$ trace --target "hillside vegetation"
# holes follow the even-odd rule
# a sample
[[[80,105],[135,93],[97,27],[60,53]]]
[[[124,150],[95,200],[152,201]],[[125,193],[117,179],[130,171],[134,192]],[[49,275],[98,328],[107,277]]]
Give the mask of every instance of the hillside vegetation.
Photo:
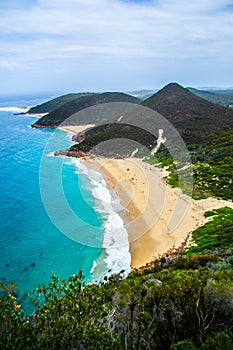
[[[28,112],[30,114],[50,113],[51,112],[59,108],[66,103],[84,96],[88,96],[94,94],[92,93],[72,93],[64,95],[63,95],[36,106],[31,108]]]
[[[233,307],[232,303],[233,287],[233,255],[232,228],[233,210],[229,208],[223,208],[205,214],[212,220],[194,232],[190,246],[182,254],[178,251],[169,253],[140,270],[131,272],[126,279],[122,279],[122,274],[112,276],[100,284],[84,285],[81,272],[77,275],[72,276],[66,281],[53,275],[51,281],[48,286],[39,287],[32,293],[33,316],[25,317],[21,309],[19,300],[13,295],[11,286],[1,284],[0,309],[0,343],[1,349],[126,349],[193,350],[233,350]]]
[[[98,126],[90,129],[85,132],[85,141],[80,143],[76,144],[69,149],[66,154],[68,156],[73,156],[76,154],[73,152],[80,152],[80,151],[85,153],[89,152],[95,155],[117,158],[129,157],[137,147],[139,152],[137,155],[147,155],[148,149],[152,149],[156,145],[157,141],[154,135],[143,129],[127,124],[110,123]]]
[[[31,126],[39,128],[41,127],[54,128],[59,126],[62,122],[65,126],[66,122],[70,125],[76,125],[97,124],[104,121],[109,122],[114,121],[115,114],[113,118],[112,114],[103,116],[103,110],[99,108],[92,110],[92,113],[88,114],[88,110],[83,113],[77,113],[90,107],[100,106],[101,104],[114,103],[120,103],[137,104],[141,101],[135,97],[123,93],[105,92],[107,93],[89,95],[80,97],[64,104],[59,108],[53,111],[45,116],[41,118],[35,123]]]
[[[143,102],[142,105],[158,112],[170,122],[171,122],[183,138],[188,148],[191,150],[202,144],[211,141],[213,132],[215,133],[225,128],[233,128],[233,111],[227,108],[214,104],[199,97],[193,94],[181,86],[175,83],[171,83]]]
[[[94,95],[94,93],[88,92],[82,93],[72,93],[60,96],[41,104],[31,108],[28,113],[32,114],[49,113],[58,109],[66,103],[84,96]],[[233,90],[223,90],[209,91],[201,90],[190,87],[186,88],[194,94],[207,100],[214,103],[227,107],[233,106]],[[134,90],[136,91],[131,91],[127,93],[127,94],[137,98],[143,100],[147,99],[157,92],[157,90]]]
[[[232,107],[233,105],[233,90],[222,90],[208,91],[196,89],[189,87],[187,89],[194,94],[207,100],[214,103],[227,107]]]
[[[161,146],[158,152],[152,157],[147,158],[148,162],[166,167],[171,172],[167,179],[168,183],[173,186],[178,186],[178,172],[185,177],[189,170],[177,170],[186,164],[179,164],[175,162],[171,154],[171,147],[174,153],[176,146],[173,141],[173,130],[168,130],[166,124],[158,118],[158,114],[146,111],[152,110],[159,112],[164,118],[165,122],[168,120],[180,134],[185,143],[193,164],[194,176],[194,182],[193,197],[197,199],[212,196],[225,199],[233,199],[232,175],[233,171],[233,145],[232,141],[233,121],[233,111],[224,107],[216,105],[201,98],[193,94],[179,85],[173,83],[168,85],[148,99],[142,102],[142,106],[146,106],[145,112],[141,109],[137,107],[128,110],[118,124],[110,125],[102,125],[86,132],[86,139],[82,142],[72,147],[72,151],[81,151],[88,152],[91,150],[106,156],[128,156],[137,148],[142,151],[141,145],[147,147],[147,153],[156,144],[156,140],[147,135],[147,131],[154,131],[153,135],[158,135],[159,129],[164,128],[164,136],[168,138],[167,142]],[[114,147],[106,149],[101,145],[104,141],[113,140],[118,138],[125,139],[124,141],[111,142]],[[138,144],[127,143],[126,139],[135,140]],[[138,152],[137,156],[145,155],[145,148],[143,153]],[[188,186],[184,184],[183,188],[184,192]]]
[[[194,187],[193,198],[205,198],[211,196],[232,200],[233,196],[232,176],[233,170],[233,144],[232,140],[233,124],[233,111],[206,101],[199,97],[195,96],[191,93],[177,84],[170,84],[143,103],[151,108],[156,110],[166,117],[175,127],[183,138],[190,153],[194,172]],[[170,171],[170,175],[167,182],[173,186],[177,186],[179,164],[175,164],[165,144],[156,155],[156,157],[148,159],[150,163],[156,163],[160,162],[163,166],[167,166]]]
[[[191,93],[216,104],[223,105],[221,106],[228,107],[233,107],[233,91],[232,89],[224,90],[204,90],[198,89],[191,87],[187,87],[187,88]],[[132,91],[128,92],[129,94],[139,98],[143,100],[147,99],[157,92],[159,90],[134,90],[136,91]]]

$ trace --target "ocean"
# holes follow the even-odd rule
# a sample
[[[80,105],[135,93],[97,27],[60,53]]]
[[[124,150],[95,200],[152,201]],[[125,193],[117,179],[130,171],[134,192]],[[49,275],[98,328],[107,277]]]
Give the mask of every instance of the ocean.
[[[22,98],[20,100],[8,101],[0,100],[0,145],[1,149],[0,166],[0,250],[1,254],[0,267],[0,280],[16,283],[19,301],[27,314],[33,313],[28,297],[32,290],[49,282],[53,272],[59,277],[67,279],[71,275],[75,274],[82,270],[86,283],[94,279],[98,281],[107,275],[125,270],[126,275],[130,268],[130,257],[126,231],[123,225],[123,221],[117,213],[120,207],[119,201],[107,188],[102,176],[89,168],[80,160],[70,158],[53,156],[54,151],[69,147],[72,143],[70,134],[61,130],[41,129],[31,129],[31,124],[35,121],[35,117],[22,115],[14,115],[14,111],[4,107],[32,105],[39,100]]]

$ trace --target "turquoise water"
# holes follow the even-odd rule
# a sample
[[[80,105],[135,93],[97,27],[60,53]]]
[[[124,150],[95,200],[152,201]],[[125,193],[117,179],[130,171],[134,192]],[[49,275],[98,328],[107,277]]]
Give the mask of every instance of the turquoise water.
[[[51,138],[55,136],[57,148],[50,151],[68,147],[71,143],[69,135],[62,131],[45,130],[33,129],[29,126],[35,121],[35,117],[17,116],[12,113],[0,110],[0,145],[1,149],[0,168],[0,250],[1,254],[0,269],[0,280],[15,282],[18,287],[18,296],[25,310],[30,313],[30,307],[27,301],[26,295],[35,288],[48,282],[52,273],[64,278],[76,273],[81,269],[88,281],[93,264],[98,258],[102,250],[101,245],[104,233],[104,223],[106,219],[106,215],[95,209],[98,204],[96,198],[92,195],[90,182],[86,174],[78,174],[77,167],[71,160],[57,157],[51,157],[46,153],[43,158],[45,159],[42,180],[41,177],[41,158],[44,151],[56,145],[50,142]],[[65,196],[73,213],[77,213],[81,219],[82,226],[77,227],[77,235],[84,236],[89,232],[90,225],[95,228],[98,236],[99,246],[93,245],[80,244],[80,240],[76,237],[74,241],[61,232],[50,219],[41,198],[41,181],[47,184],[50,190],[56,185],[57,172],[59,174]],[[52,208],[57,208],[56,191],[55,187],[51,204]],[[62,208],[58,216],[64,218]],[[68,223],[72,228],[72,222]]]

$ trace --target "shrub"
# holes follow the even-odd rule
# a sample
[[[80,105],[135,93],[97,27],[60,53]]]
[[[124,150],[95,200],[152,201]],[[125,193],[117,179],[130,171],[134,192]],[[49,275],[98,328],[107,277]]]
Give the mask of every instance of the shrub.
[[[232,350],[233,348],[233,344],[231,338],[228,334],[224,332],[219,332],[221,333],[217,333],[210,335],[202,345],[201,348],[201,350]]]
[[[197,348],[193,342],[191,341],[193,340],[185,340],[181,341],[175,344],[171,345],[170,350],[197,350]]]

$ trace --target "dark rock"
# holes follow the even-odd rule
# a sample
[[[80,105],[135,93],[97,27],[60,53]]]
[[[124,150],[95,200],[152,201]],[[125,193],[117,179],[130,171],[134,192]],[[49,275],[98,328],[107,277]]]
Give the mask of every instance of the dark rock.
[[[157,279],[152,275],[151,274],[144,277],[144,282],[147,283],[147,282],[151,283],[155,285],[162,285],[162,281],[161,281]]]

